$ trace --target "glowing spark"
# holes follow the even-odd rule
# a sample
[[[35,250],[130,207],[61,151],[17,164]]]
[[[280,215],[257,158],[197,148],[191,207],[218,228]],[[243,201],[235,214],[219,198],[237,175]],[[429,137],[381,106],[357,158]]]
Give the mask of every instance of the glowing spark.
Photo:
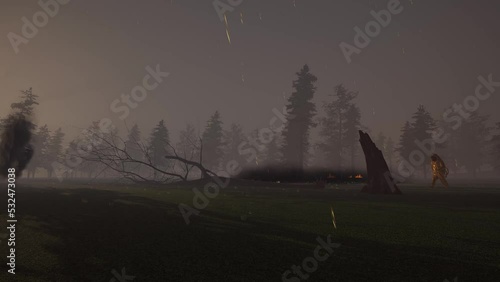
[[[231,40],[229,32],[229,31],[226,27],[226,33],[229,44],[231,44]]]
[[[228,24],[226,14],[224,14],[224,20],[226,29],[226,33],[229,44],[231,44],[231,40],[229,31],[228,26]]]
[[[332,205],[331,207],[332,222],[332,223],[335,229],[337,228],[336,225],[336,221]]]
[[[240,18],[241,24],[244,24],[243,15],[242,11],[241,13],[240,11]]]

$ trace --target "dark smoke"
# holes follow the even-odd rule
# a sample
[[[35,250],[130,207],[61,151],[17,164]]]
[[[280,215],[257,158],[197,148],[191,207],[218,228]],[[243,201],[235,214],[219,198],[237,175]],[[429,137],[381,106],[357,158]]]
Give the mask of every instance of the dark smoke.
[[[30,142],[32,135],[31,131],[34,125],[22,115],[11,115],[5,121],[3,125],[3,132],[1,133],[0,150],[0,175],[7,177],[9,167],[10,168],[16,168],[16,176],[20,176],[22,171],[25,169],[32,157],[34,152],[33,148]]]

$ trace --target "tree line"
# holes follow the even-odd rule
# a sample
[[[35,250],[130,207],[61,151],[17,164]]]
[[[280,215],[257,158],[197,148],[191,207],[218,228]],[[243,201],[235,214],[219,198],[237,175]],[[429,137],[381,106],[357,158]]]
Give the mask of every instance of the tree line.
[[[220,112],[216,111],[207,121],[202,133],[189,123],[181,130],[177,140],[173,141],[165,120],[158,121],[152,131],[144,137],[138,125],[134,125],[121,136],[116,128],[105,134],[99,133],[98,122],[94,122],[79,136],[64,145],[65,133],[59,128],[52,130],[46,125],[32,125],[35,153],[27,169],[27,176],[34,179],[41,170],[49,178],[54,176],[54,162],[68,163],[79,157],[77,152],[86,152],[81,163],[66,173],[65,177],[120,177],[135,181],[167,182],[202,177],[221,170],[229,163],[237,164],[239,171],[246,168],[281,166],[300,176],[307,169],[313,166],[327,168],[333,171],[355,170],[356,158],[360,157],[359,130],[366,129],[361,123],[361,112],[355,101],[359,93],[339,84],[333,90],[328,100],[322,103],[323,114],[317,114],[317,106],[313,101],[316,90],[317,78],[305,64],[297,73],[292,85],[293,91],[288,99],[286,121],[282,131],[262,144],[255,150],[245,150],[243,145],[249,140],[262,138],[257,129],[246,134],[239,124],[233,123],[225,127]],[[411,119],[403,124],[398,143],[380,133],[373,139],[383,153],[390,168],[394,170],[402,159],[408,159],[418,147],[414,141],[432,138],[432,132],[440,125],[451,138],[444,144],[439,144],[437,151],[448,163],[451,172],[467,171],[474,175],[485,165],[500,170],[500,122],[494,126],[488,125],[489,117],[475,112],[456,131],[443,121],[435,118],[420,104]],[[38,97],[31,88],[21,92],[20,102],[11,104],[12,110],[30,117],[38,104]],[[311,131],[316,128],[320,139],[315,142],[311,142]],[[429,168],[426,160],[419,172],[425,177]]]

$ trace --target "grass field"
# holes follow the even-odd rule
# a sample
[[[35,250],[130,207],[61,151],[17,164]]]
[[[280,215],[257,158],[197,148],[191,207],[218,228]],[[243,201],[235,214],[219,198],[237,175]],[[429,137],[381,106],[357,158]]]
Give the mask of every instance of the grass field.
[[[7,274],[6,263],[8,254],[6,225],[7,189],[0,196],[0,200],[4,205],[0,218],[3,227],[0,236],[4,269],[0,275],[0,281],[119,281],[111,271],[121,273],[123,267],[127,275],[136,276],[132,281],[282,281],[282,273],[312,256],[317,244],[318,236],[324,239],[331,233],[334,242],[340,244],[328,259],[318,263],[317,270],[309,274],[307,281],[436,281],[500,281],[500,190],[494,185],[430,189],[422,186],[400,185],[403,196],[379,196],[360,194],[360,185],[342,185],[333,189],[315,190],[298,185],[263,184],[233,180],[197,215],[190,216],[191,222],[188,226],[179,212],[178,203],[184,203],[193,206],[194,186],[202,190],[202,183],[197,182],[159,187],[149,187],[125,185],[45,182],[39,183],[19,182],[16,194],[16,275]],[[330,205],[334,208],[337,221],[337,230],[332,227]]]

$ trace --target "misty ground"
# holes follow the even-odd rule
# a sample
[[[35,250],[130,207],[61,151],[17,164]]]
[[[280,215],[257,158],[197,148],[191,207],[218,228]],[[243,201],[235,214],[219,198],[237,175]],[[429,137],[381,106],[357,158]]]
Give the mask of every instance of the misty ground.
[[[431,189],[422,185],[400,185],[403,196],[378,196],[359,194],[360,185],[342,185],[325,190],[315,190],[298,185],[284,184],[267,184],[234,180],[197,216],[192,216],[191,225],[186,225],[178,209],[179,202],[192,205],[193,187],[203,188],[199,182],[159,187],[94,183],[27,182],[19,180],[16,197],[16,211],[18,216],[15,279],[4,271],[0,275],[0,281],[112,281],[112,270],[126,269],[126,274],[135,276],[134,281],[281,281],[282,273],[311,256],[317,244],[316,238],[333,234],[334,241],[342,245],[325,261],[319,263],[317,271],[313,272],[307,281],[456,281],[500,281],[500,185],[489,184],[477,185],[462,184],[448,190],[441,187]],[[7,254],[5,228],[0,235],[0,253]],[[337,230],[332,227],[330,210],[332,204],[337,218]],[[0,198],[7,208],[6,188]],[[0,221],[6,223],[5,211],[0,217]]]

